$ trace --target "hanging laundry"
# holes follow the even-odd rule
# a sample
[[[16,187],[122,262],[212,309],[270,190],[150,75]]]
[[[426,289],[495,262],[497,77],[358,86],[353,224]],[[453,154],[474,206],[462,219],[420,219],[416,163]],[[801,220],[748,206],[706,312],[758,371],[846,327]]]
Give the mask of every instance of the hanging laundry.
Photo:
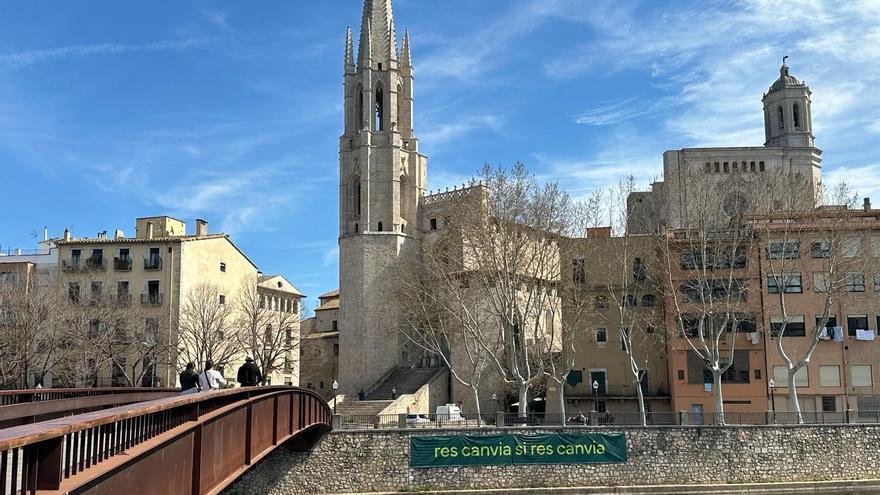
[[[749,335],[750,340],[752,344],[758,344],[759,342],[759,337],[757,332],[751,332]]]
[[[875,340],[875,331],[868,329],[856,329],[856,339],[864,341],[871,341]]]
[[[831,337],[830,337],[828,333],[828,328],[824,327],[820,329],[819,335],[819,339],[822,340],[830,340]]]
[[[833,340],[836,342],[843,342],[844,338],[843,339],[843,334],[842,327],[838,326],[834,326],[832,330],[833,334]]]

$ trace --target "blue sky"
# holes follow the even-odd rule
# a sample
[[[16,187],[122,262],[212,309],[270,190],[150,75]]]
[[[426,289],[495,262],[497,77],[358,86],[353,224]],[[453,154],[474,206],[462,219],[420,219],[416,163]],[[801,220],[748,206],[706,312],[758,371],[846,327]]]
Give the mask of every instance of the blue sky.
[[[359,26],[361,0],[229,2],[167,1],[146,2],[0,0],[0,188],[6,213],[0,216],[0,248],[34,246],[31,234],[46,225],[54,236],[69,226],[78,237],[120,228],[131,234],[136,216],[167,214],[188,221],[206,217],[211,231],[225,231],[267,273],[282,273],[314,299],[337,285],[337,190],[344,36],[346,25]],[[435,189],[463,183],[485,162],[511,164],[520,160],[541,177],[560,181],[577,197],[633,173],[643,185],[660,176],[664,149],[762,144],[761,95],[777,76],[782,55],[788,54],[792,73],[812,86],[815,142],[823,151],[825,181],[847,180],[880,202],[880,0],[694,2],[559,0],[394,0],[397,31],[410,30],[416,78],[415,130],[429,159],[429,188]]]

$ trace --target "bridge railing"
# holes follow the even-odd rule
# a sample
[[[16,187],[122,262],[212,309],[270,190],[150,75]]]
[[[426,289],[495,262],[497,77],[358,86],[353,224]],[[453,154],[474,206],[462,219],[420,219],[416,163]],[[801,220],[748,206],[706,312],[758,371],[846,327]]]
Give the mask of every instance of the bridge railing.
[[[313,441],[330,428],[331,413],[323,399],[311,391],[290,387],[254,387],[215,391],[161,399],[0,430],[0,494],[34,493],[38,490],[58,491],[62,493],[123,493],[137,486],[140,493],[217,493],[281,443],[293,439]]]
[[[163,392],[173,392],[179,390],[174,388],[116,387],[107,387],[103,388],[52,388],[30,389],[0,390],[0,406],[12,405],[42,401],[87,397],[115,394],[142,393],[146,391]]]

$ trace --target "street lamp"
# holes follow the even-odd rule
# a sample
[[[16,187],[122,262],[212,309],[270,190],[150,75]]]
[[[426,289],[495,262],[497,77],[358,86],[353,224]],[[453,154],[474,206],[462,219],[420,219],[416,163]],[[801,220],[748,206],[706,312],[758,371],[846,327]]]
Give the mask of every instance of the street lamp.
[[[776,386],[775,381],[771,378],[768,383],[770,389],[771,395],[771,403],[772,411],[775,415],[775,390]]]
[[[334,379],[333,384],[332,382],[332,387],[334,395],[334,403],[333,414],[336,415],[336,404],[338,399],[337,394],[337,393],[339,386],[338,381]]]
[[[497,394],[493,392],[492,396],[493,404],[493,419],[496,415],[497,399]]]
[[[592,381],[592,386],[594,393],[595,398],[594,403],[594,409],[593,407],[594,412],[598,412],[598,392],[599,384],[597,380]]]

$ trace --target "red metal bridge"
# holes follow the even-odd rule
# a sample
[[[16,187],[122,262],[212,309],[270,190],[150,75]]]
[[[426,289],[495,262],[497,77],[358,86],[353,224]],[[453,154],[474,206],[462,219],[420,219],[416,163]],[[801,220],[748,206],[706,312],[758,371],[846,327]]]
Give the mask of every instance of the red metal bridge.
[[[309,450],[331,427],[331,412],[325,401],[315,392],[293,387],[274,386],[232,389],[184,395],[169,389],[137,389],[114,393],[118,389],[87,389],[24,391],[10,391],[21,400],[32,394],[53,394],[67,392],[68,396],[32,395],[36,400],[0,402],[0,419],[5,408],[34,404],[76,400],[76,405],[68,411],[87,410],[93,411],[42,421],[39,414],[20,416],[37,422],[0,429],[0,495],[27,494],[218,494],[237,479],[255,463],[282,445],[295,450]],[[138,394],[153,394],[152,400],[126,402]],[[120,399],[122,395],[129,395],[120,406],[94,411]],[[50,414],[58,414],[56,403]]]

